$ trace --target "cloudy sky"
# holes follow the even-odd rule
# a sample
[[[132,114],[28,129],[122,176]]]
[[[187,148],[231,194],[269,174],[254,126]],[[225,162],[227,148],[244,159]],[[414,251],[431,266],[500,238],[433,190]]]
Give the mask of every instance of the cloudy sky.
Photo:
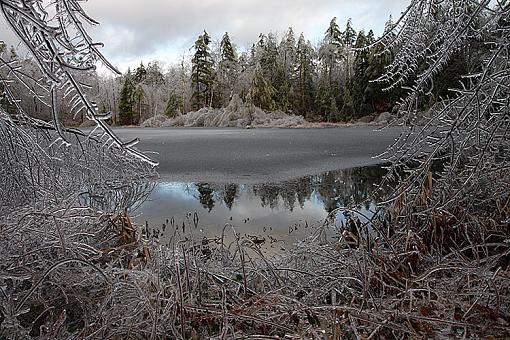
[[[188,54],[197,36],[205,29],[215,39],[220,39],[224,32],[229,32],[234,43],[241,49],[247,48],[256,41],[259,34],[271,31],[277,33],[283,32],[291,26],[297,34],[304,32],[306,37],[315,43],[320,40],[332,17],[338,17],[339,26],[343,28],[347,19],[352,18],[355,29],[373,29],[377,35],[381,33],[390,14],[397,17],[410,1],[406,0],[90,0],[83,5],[89,14],[102,24],[90,31],[94,39],[105,43],[104,54],[123,71],[129,66],[137,65],[141,61],[159,60],[168,64],[177,62],[183,53]],[[2,17],[0,25],[1,39],[9,40]]]

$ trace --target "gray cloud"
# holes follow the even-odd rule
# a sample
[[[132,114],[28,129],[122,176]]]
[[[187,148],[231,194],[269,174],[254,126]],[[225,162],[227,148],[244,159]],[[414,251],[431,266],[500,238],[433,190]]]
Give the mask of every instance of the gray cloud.
[[[247,47],[257,39],[260,32],[282,32],[291,26],[297,34],[302,31],[312,42],[320,39],[332,17],[337,16],[340,27],[344,26],[350,16],[356,29],[371,29],[380,34],[390,13],[397,17],[410,0],[252,0],[90,0],[83,5],[89,14],[102,24],[92,29],[91,33],[94,39],[105,43],[104,54],[121,67],[144,60],[161,59],[168,62],[175,62],[178,55],[188,50],[198,35],[205,29],[215,38],[219,39],[224,32],[228,31],[236,44],[242,47]]]

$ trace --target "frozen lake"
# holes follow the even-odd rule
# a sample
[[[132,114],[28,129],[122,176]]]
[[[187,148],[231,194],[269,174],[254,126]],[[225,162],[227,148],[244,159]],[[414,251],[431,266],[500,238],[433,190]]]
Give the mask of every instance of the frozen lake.
[[[347,127],[343,128],[309,129],[255,129],[251,130],[215,128],[186,128],[182,129],[170,128],[157,129],[143,128],[119,128],[114,130],[118,135],[127,140],[137,137],[141,139],[139,149],[157,152],[152,157],[160,162],[159,172],[163,180],[171,182],[202,182],[251,184],[282,181],[325,172],[377,164],[382,161],[373,158],[386,150],[400,134],[400,128],[394,128],[376,131],[374,127]]]
[[[171,238],[176,229],[192,228],[195,236],[212,238],[220,236],[226,223],[232,224],[238,233],[263,239],[265,248],[283,249],[314,232],[335,208],[363,201],[360,210],[369,216],[377,201],[368,198],[384,173],[374,157],[383,152],[399,135],[400,129],[377,131],[370,127],[347,127],[326,129],[257,129],[253,130],[231,129],[146,129],[132,128],[115,130],[122,137],[128,139],[138,136],[141,140],[138,148],[158,152],[152,157],[160,161],[159,171],[161,178],[146,202],[133,213],[137,222],[146,225],[151,234],[157,234],[163,242]],[[339,212],[336,217],[339,225],[344,218]],[[330,236],[335,237],[335,231],[330,229]]]

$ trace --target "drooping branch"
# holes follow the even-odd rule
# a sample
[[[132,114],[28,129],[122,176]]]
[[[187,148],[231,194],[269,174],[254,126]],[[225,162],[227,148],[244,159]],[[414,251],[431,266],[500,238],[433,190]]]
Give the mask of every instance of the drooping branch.
[[[123,142],[118,138],[105,121],[110,117],[110,113],[100,113],[96,104],[87,97],[86,90],[87,86],[79,82],[76,78],[76,74],[87,72],[95,69],[97,63],[101,63],[113,72],[119,73],[113,65],[99,52],[98,47],[103,44],[93,42],[83,25],[82,20],[93,25],[98,24],[84,12],[79,0],[53,0],[49,1],[39,0],[29,2],[18,0],[0,0],[0,9],[8,25],[23,43],[39,67],[44,77],[44,81],[36,83],[50,94],[53,124],[61,141],[65,144],[69,143],[60,123],[60,119],[56,105],[56,93],[58,88],[67,96],[71,96],[72,114],[84,113],[85,117],[97,125],[93,132],[100,131],[101,140],[105,140],[108,147],[114,146],[129,154],[154,166],[158,164],[148,157],[133,148],[137,141]],[[19,115],[25,116],[24,121],[31,121],[28,116],[18,105],[17,110]],[[23,81],[23,76],[9,71],[17,81]],[[10,63],[3,62],[0,66],[10,67]],[[17,102],[11,92],[10,101]]]
[[[389,201],[404,200],[411,206],[416,204],[431,170],[438,166],[442,168],[434,182],[434,193],[430,198],[429,206],[435,209],[443,209],[463,204],[467,206],[508,195],[510,189],[505,181],[495,185],[510,164],[510,140],[508,136],[510,101],[510,5],[508,1],[493,4],[488,0],[472,1],[450,0],[413,0],[401,20],[381,40],[387,48],[397,52],[395,59],[378,81],[387,83],[388,89],[405,84],[410,92],[400,101],[399,123],[410,127],[384,157],[394,165],[389,179],[395,177],[398,169],[406,169],[393,196],[389,197]],[[438,73],[442,72],[457,52],[470,53],[466,47],[473,41],[479,43],[484,54],[480,63],[463,75],[457,89],[450,89],[449,96],[443,99],[426,113],[419,111],[417,103],[428,91]]]

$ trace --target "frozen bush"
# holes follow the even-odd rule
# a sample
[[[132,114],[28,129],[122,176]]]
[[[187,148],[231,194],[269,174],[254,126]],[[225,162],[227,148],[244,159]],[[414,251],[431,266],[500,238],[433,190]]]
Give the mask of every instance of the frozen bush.
[[[281,111],[271,112],[266,112],[256,107],[244,103],[238,95],[234,95],[228,106],[220,109],[210,108],[203,108],[198,111],[192,112],[170,119],[163,115],[156,116],[145,121],[142,125],[144,127],[169,127],[173,126],[196,127],[235,127],[244,128],[248,126],[255,127],[299,127],[304,126],[308,123],[302,116],[288,115]]]

